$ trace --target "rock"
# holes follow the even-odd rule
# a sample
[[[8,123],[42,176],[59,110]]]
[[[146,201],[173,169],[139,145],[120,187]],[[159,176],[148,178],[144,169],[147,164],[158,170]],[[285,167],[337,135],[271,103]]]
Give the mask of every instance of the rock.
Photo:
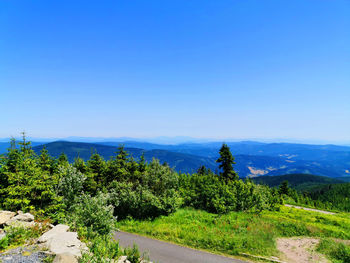
[[[32,214],[28,213],[24,213],[20,211],[18,211],[18,215],[17,215],[13,217],[9,220],[5,222],[6,227],[7,226],[18,227],[29,228],[35,226],[34,217]]]
[[[38,239],[38,243],[42,243],[46,242],[53,237],[58,234],[67,232],[69,230],[69,226],[61,224],[54,226],[52,229],[45,233]]]
[[[84,247],[83,243],[78,239],[78,236],[76,232],[62,232],[64,233],[59,233],[53,236],[45,243],[43,245],[47,247],[49,250],[55,254],[58,254],[69,253],[77,257],[81,257],[81,251]]]
[[[39,251],[33,246],[27,246],[23,247],[19,247],[12,249],[8,250],[5,252],[0,253],[0,262],[15,263],[34,263],[43,262],[44,258],[46,258],[46,254],[41,251]]]
[[[25,222],[30,222],[34,221],[34,216],[32,214],[28,213],[24,213],[24,214],[20,211],[19,211],[17,216],[13,217],[14,220]]]
[[[29,228],[34,227],[36,223],[33,221],[31,222],[19,221],[12,219],[8,221],[4,224],[7,226],[16,227]]]
[[[122,256],[118,259],[117,263],[125,263],[127,260],[127,256]]]
[[[53,262],[54,263],[78,263],[78,262],[77,258],[73,255],[69,253],[63,253],[61,254],[57,254]]]
[[[3,225],[4,224],[11,219],[16,215],[16,213],[9,211],[0,211],[0,225]]]

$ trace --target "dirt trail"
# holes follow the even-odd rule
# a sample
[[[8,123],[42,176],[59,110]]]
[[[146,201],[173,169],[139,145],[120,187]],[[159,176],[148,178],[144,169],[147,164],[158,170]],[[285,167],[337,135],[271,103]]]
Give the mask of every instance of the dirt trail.
[[[298,206],[293,205],[285,204],[286,207],[290,207],[299,209],[303,209],[304,210],[317,212],[325,214],[334,215],[335,213],[327,211],[321,210],[310,208],[309,208]]]
[[[323,263],[328,263],[329,261],[321,254],[316,252],[315,249],[320,240],[313,238],[278,238],[277,241],[277,249],[283,253],[282,260],[289,263],[312,263],[316,262]]]

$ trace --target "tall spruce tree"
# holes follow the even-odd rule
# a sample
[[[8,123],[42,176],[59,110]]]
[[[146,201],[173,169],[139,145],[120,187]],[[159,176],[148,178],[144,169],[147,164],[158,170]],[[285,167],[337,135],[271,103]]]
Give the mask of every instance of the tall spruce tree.
[[[238,176],[236,172],[235,172],[233,168],[233,164],[235,164],[234,159],[231,152],[230,153],[230,148],[226,145],[228,144],[223,144],[219,152],[220,156],[215,162],[220,163],[219,168],[223,170],[220,174],[220,177],[227,182],[231,180],[237,180]]]
[[[53,173],[55,160],[50,156],[48,151],[45,146],[44,146],[40,152],[40,155],[38,159],[38,163],[41,168],[43,171],[47,171],[51,173]]]

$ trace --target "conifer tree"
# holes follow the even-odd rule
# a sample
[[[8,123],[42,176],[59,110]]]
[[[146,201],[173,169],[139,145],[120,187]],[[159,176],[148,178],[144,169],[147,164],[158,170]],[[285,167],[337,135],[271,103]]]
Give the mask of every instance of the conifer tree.
[[[96,152],[97,153],[92,154],[90,158],[87,162],[87,166],[89,170],[89,172],[93,174],[94,178],[94,179],[99,187],[100,187],[103,185],[104,175],[105,177],[106,164],[105,160]]]
[[[289,185],[287,184],[289,184],[288,181],[284,180],[286,181],[283,181],[279,187],[279,191],[280,195],[284,195],[282,194],[288,195],[290,191]]]
[[[130,160],[128,157],[128,153],[125,151],[124,146],[122,146],[122,145],[118,147],[118,152],[117,156],[108,161],[107,166],[107,171],[105,179],[105,183],[107,187],[111,182],[113,182],[114,180],[123,181],[127,180],[129,176],[128,165],[128,164]]]
[[[47,171],[51,173],[53,172],[54,166],[54,159],[50,156],[48,151],[45,146],[44,146],[40,153],[41,153],[38,161],[39,165],[43,171]]]
[[[60,165],[63,166],[67,166],[69,164],[67,156],[63,151],[58,158],[57,162],[59,166]]]
[[[74,167],[80,172],[84,174],[86,173],[88,168],[87,167],[83,159],[78,156],[74,161],[73,166]]]
[[[143,152],[140,158],[139,165],[139,171],[142,175],[146,170],[146,166],[147,167],[145,158],[144,153],[145,152]]]
[[[223,144],[219,152],[220,156],[215,162],[220,163],[219,168],[223,170],[220,174],[220,177],[227,182],[233,180],[237,180],[238,176],[236,172],[235,172],[233,168],[233,164],[235,164],[234,159],[227,144]]]

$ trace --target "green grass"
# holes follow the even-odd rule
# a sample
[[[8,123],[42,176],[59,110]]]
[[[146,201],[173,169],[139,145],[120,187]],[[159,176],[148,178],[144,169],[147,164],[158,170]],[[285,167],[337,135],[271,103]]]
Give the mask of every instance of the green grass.
[[[345,213],[334,215],[327,215],[315,212],[301,210],[293,208],[281,207],[281,211],[276,212],[264,211],[259,215],[251,213],[238,212],[234,212],[224,215],[218,215],[192,209],[180,209],[176,213],[158,218],[152,221],[148,220],[141,221],[130,219],[122,221],[117,223],[117,227],[125,231],[141,234],[195,248],[202,249],[218,253],[233,255],[237,255],[242,252],[257,255],[269,256],[273,255],[277,256],[278,252],[275,245],[275,239],[279,237],[305,236],[322,237],[330,237],[344,239],[350,239],[350,215]]]
[[[4,250],[16,247],[21,245],[30,243],[32,241],[36,238],[43,234],[45,228],[41,228],[36,226],[34,227],[29,228],[17,227],[9,227],[5,228],[6,234],[4,238],[0,240],[0,252]]]
[[[337,263],[350,263],[350,246],[345,244],[341,242],[330,239],[323,239],[319,244],[317,248],[317,251],[327,256],[332,262]]]

